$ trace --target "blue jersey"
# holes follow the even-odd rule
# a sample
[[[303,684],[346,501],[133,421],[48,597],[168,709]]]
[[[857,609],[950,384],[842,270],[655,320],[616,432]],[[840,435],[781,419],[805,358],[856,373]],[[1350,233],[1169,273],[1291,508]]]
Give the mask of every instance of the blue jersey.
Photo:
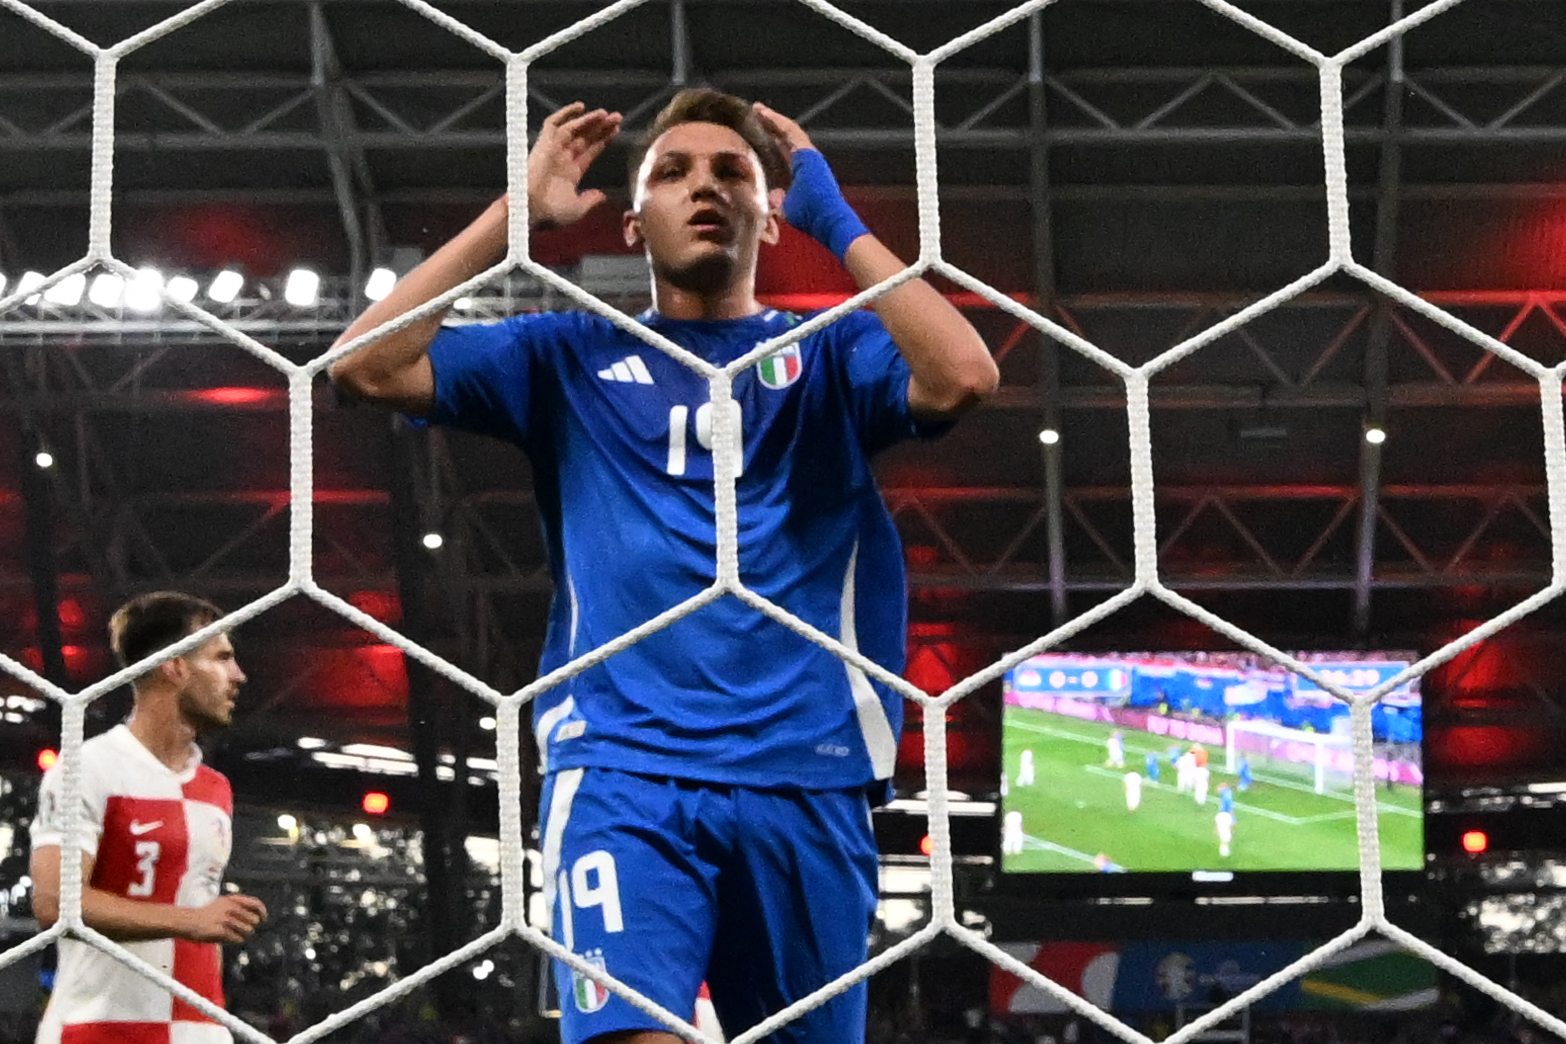
[[[529,455],[555,590],[540,668],[545,673],[631,630],[712,585],[716,547],[709,395],[705,378],[592,313],[545,313],[441,330],[430,350],[436,389],[430,420],[514,441]],[[891,777],[902,714],[900,698],[830,653],[728,596],[705,607],[537,697],[533,722],[547,770],[594,766],[715,783],[763,787],[843,788]],[[732,389],[743,415],[743,471],[737,486],[741,579],[752,589],[896,674],[905,664],[906,596],[900,541],[871,475],[871,454],[920,430],[907,409],[909,370],[876,316],[858,311],[736,377]],[[771,311],[730,321],[675,321],[648,312],[642,321],[705,360],[721,366],[800,322],[797,315]]]

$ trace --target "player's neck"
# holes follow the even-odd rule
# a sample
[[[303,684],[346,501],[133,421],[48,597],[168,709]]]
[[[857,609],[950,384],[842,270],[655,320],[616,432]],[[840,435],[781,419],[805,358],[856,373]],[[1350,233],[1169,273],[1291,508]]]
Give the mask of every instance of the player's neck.
[[[763,308],[754,296],[754,279],[745,279],[719,291],[705,293],[680,288],[661,278],[654,278],[654,309],[664,318],[679,320],[700,320],[711,321],[743,318],[760,312]]]
[[[177,699],[139,698],[127,725],[133,736],[158,760],[173,772],[182,772],[188,768],[192,757],[197,736],[195,729],[186,722],[178,710]]]

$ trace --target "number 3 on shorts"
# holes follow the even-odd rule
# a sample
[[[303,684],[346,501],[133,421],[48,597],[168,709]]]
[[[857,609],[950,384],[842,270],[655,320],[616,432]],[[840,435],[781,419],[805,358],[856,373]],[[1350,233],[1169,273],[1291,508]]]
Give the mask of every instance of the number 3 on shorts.
[[[571,869],[569,894],[571,904],[580,909],[601,908],[606,933],[618,933],[624,930],[622,911],[618,891],[617,872],[613,856],[605,850],[595,850],[578,858]]]

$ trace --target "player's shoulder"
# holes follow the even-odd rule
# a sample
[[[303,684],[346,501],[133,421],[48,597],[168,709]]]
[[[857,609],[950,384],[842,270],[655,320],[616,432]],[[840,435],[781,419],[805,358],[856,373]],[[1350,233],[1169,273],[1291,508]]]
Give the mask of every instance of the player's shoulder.
[[[847,312],[810,336],[825,342],[852,342],[867,336],[890,337],[877,313],[865,307]],[[815,318],[828,310],[823,309],[808,313],[802,316],[789,313],[793,320],[789,325]]]
[[[182,785],[182,795],[185,800],[198,802],[215,806],[232,815],[233,798],[231,783],[225,775],[203,763],[197,769],[190,781]]]
[[[138,783],[137,742],[126,726],[119,725],[105,732],[84,740],[76,759],[79,764],[83,791],[88,794],[107,794],[135,791]],[[43,786],[51,788],[62,787],[66,764],[63,757],[45,772]]]
[[[572,312],[541,311],[519,313],[489,322],[453,324],[442,329],[460,337],[476,338],[477,342],[495,348],[503,346],[539,346],[562,341],[569,342],[599,333],[599,327],[590,320],[599,318],[590,313]]]

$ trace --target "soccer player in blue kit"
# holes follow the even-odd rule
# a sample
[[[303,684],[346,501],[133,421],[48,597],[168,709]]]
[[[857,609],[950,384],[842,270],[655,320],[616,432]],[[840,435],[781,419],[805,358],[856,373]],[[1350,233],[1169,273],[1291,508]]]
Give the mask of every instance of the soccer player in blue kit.
[[[538,697],[533,718],[546,773],[540,818],[555,940],[679,1015],[688,1017],[703,979],[727,1031],[746,1029],[862,963],[877,899],[877,861],[868,810],[891,776],[902,715],[899,697],[863,673],[733,598],[720,599]],[[710,586],[715,576],[715,512],[707,381],[594,313],[545,313],[443,330],[433,315],[335,362],[330,375],[350,395],[519,444],[529,455],[556,588],[540,670],[556,669]],[[741,578],[746,585],[895,673],[903,667],[907,600],[900,542],[869,471],[872,454],[906,437],[933,435],[995,388],[999,374],[980,336],[932,286],[916,278],[738,377],[732,385],[743,414],[743,469],[738,485]],[[905,266],[860,223],[803,128],[769,108],[708,90],[685,90],[668,104],[633,155],[631,206],[623,218],[625,242],[650,260],[654,305],[641,321],[718,366],[802,321],[761,306],[754,294],[759,246],[778,241],[781,217],[828,248],[863,288],[887,279]],[[619,132],[621,116],[575,103],[548,116],[530,155],[528,201],[533,228],[569,226],[605,197],[578,187],[585,170]],[[498,261],[506,246],[507,200],[501,199],[364,313],[342,336],[349,340],[443,293]],[[628,1003],[558,963],[565,1043],[670,1044],[678,1039]],[[851,1044],[864,1038],[866,991],[862,983],[772,1034],[773,1042]]]

